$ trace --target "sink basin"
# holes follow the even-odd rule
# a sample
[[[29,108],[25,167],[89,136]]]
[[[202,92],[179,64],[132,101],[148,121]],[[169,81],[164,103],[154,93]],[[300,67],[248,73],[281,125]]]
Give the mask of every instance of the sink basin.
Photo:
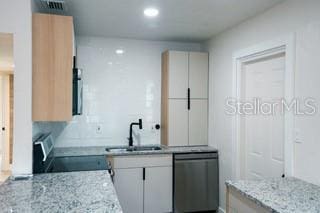
[[[161,147],[159,146],[135,146],[137,147],[128,148],[127,151],[152,151],[161,150]]]
[[[111,147],[113,148],[106,148],[105,150],[108,152],[126,152],[127,150],[127,148],[123,148],[113,147],[115,148]]]
[[[106,151],[109,152],[130,152],[147,151],[155,151],[163,149],[159,146],[135,146],[133,147],[110,147],[106,148]]]

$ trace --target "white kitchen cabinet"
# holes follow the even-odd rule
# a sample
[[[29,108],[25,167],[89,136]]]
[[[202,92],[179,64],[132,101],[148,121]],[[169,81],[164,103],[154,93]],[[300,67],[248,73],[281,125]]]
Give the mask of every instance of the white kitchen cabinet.
[[[167,51],[162,54],[162,86],[161,109],[161,144],[168,146],[184,146],[207,145],[208,135],[208,66],[208,53],[200,52],[189,52]]]
[[[191,99],[189,114],[189,145],[193,146],[200,145],[206,145],[208,140],[208,104],[206,99]]]
[[[188,144],[188,114],[187,103],[185,100],[175,99],[170,99],[168,100],[169,104],[169,113],[168,120],[169,118],[168,125],[169,129],[168,130],[168,141],[170,141],[170,146],[187,146]]]
[[[190,52],[189,55],[189,79],[190,97],[191,99],[196,98],[207,99],[208,97],[208,53],[200,52]]]
[[[114,177],[114,185],[116,189],[117,195],[119,199],[122,208],[124,212],[137,213],[139,213],[143,212],[143,179],[142,174],[143,176],[142,168],[128,168],[126,169],[114,169],[115,176]]]
[[[163,155],[142,155],[120,156],[112,156],[108,158],[114,170],[114,184],[119,200],[124,212],[137,213],[157,213],[172,212],[172,156],[171,154],[167,154]]]
[[[187,98],[188,78],[188,52],[174,51],[170,51],[169,54],[168,66],[170,71],[168,74],[169,88],[169,98]]]
[[[158,213],[171,212],[172,210],[172,167],[150,167],[145,169],[144,196],[144,212],[149,213]]]

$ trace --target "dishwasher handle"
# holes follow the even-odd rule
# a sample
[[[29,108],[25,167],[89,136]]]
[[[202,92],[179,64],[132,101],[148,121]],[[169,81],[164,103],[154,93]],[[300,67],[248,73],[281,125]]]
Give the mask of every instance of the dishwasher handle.
[[[175,160],[175,164],[181,164],[196,163],[209,162],[218,161],[218,159],[216,158],[207,159],[209,158],[205,159],[191,159],[179,160]]]
[[[175,154],[174,156],[174,160],[176,161],[187,160],[191,160],[208,159],[218,159],[218,153],[216,152],[212,152],[210,153],[199,153],[193,154],[195,153],[187,154]]]

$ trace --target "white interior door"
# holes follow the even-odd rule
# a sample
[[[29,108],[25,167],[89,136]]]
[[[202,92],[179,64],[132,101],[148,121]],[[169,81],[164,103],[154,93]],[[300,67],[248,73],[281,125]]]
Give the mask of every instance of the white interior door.
[[[143,175],[142,168],[130,168],[126,169],[115,169],[114,185],[120,202],[120,204],[124,212],[141,213],[143,212]]]
[[[169,51],[169,70],[168,74],[169,88],[169,98],[187,98],[188,80],[188,52],[173,51]]]
[[[208,53],[200,52],[190,52],[189,55],[189,87],[191,91],[190,93],[190,97],[193,98],[200,98],[204,99],[208,98]]]
[[[193,146],[200,145],[207,145],[208,137],[208,101],[205,99],[192,99],[190,100],[189,121],[189,145]]]
[[[188,118],[187,99],[169,99],[169,113],[168,118],[169,120],[168,125],[169,125],[168,132],[168,140],[169,140],[168,144],[171,146],[184,146],[188,145]]]
[[[5,141],[4,132],[0,129],[0,172],[2,171],[5,166],[4,154],[5,150]],[[3,96],[4,91],[3,88],[3,77],[4,76],[0,75],[0,128],[3,128],[2,127],[4,118],[3,113],[3,101],[4,103]]]
[[[281,177],[284,172],[284,117],[281,113],[281,107],[275,107],[275,114],[269,115],[264,115],[260,114],[256,115],[246,115],[242,118],[241,135],[242,133],[241,149],[243,152],[241,164],[241,174],[243,179],[259,179],[273,177]],[[242,79],[243,91],[242,95],[244,100],[252,101],[255,98],[259,98],[263,102],[275,102],[284,97],[284,86],[285,56],[283,54],[270,57],[243,65],[243,77]],[[270,107],[262,107],[266,113]]]
[[[144,184],[144,213],[157,213],[172,212],[172,167],[150,167],[146,169],[146,174]]]

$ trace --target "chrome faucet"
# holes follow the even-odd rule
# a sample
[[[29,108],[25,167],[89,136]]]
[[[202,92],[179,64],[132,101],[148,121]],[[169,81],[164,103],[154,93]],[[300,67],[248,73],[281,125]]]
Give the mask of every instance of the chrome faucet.
[[[132,129],[132,127],[135,125],[139,126],[139,129],[142,129],[142,119],[139,119],[139,122],[137,123],[134,122],[130,124],[130,129],[129,136],[128,141],[129,139],[129,147],[132,147],[133,145]]]

